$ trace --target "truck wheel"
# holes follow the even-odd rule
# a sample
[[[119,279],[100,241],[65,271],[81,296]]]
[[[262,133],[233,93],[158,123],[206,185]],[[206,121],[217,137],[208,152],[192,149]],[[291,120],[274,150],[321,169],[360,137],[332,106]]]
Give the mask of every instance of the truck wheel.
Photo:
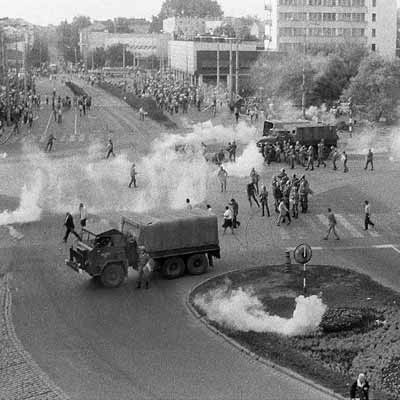
[[[101,276],[101,281],[104,286],[110,288],[115,288],[121,285],[123,282],[125,278],[125,272],[123,266],[120,264],[108,264],[104,269]]]
[[[163,275],[168,279],[174,279],[179,277],[183,275],[185,270],[185,265],[183,259],[179,257],[170,257],[172,258],[167,258],[164,262],[162,268]]]
[[[187,261],[187,268],[188,272],[192,275],[200,275],[206,272],[208,268],[208,262],[207,258],[205,254],[196,254],[191,256],[190,256],[188,260]]]

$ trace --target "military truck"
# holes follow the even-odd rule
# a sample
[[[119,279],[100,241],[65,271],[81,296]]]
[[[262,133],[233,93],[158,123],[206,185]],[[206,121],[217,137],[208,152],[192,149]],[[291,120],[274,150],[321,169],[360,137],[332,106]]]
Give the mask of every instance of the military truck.
[[[301,145],[317,147],[318,143],[324,140],[326,155],[328,155],[331,146],[337,146],[338,137],[336,131],[336,127],[331,125],[304,120],[300,121],[293,121],[287,122],[275,120],[273,121],[264,121],[263,136],[257,143],[258,147],[260,147],[262,152],[264,146],[268,144],[282,143],[286,141],[293,145],[298,141]]]
[[[70,247],[69,259],[65,263],[77,272],[85,271],[91,276],[99,280],[104,286],[113,288],[121,285],[127,276],[129,266],[138,269],[138,246],[144,246],[145,250],[156,263],[156,267],[168,279],[178,278],[186,273],[197,275],[205,273],[213,257],[220,258],[217,217],[199,209],[172,211],[149,215],[132,214],[122,217],[120,229],[112,228],[99,233],[93,232],[87,229],[83,230],[82,240],[78,241],[75,247]]]

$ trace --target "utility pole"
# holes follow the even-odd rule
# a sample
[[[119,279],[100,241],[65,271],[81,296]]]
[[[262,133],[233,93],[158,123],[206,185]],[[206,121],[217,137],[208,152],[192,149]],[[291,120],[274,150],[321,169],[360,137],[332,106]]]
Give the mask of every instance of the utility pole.
[[[125,52],[126,52],[125,48],[125,44],[121,45],[123,46],[123,67],[125,70],[126,62],[126,56]]]
[[[77,63],[77,47],[75,47],[74,49],[75,63],[75,67]]]
[[[229,61],[229,92],[230,104],[232,104],[233,100],[233,43],[231,37],[230,40]]]
[[[236,42],[236,69],[235,86],[236,96],[238,96],[239,88],[239,39],[237,39]]]
[[[220,43],[218,38],[217,47],[217,90],[219,90],[220,84]]]
[[[94,71],[94,51],[92,51],[91,58],[92,71],[93,69]]]
[[[304,29],[306,29],[304,39],[304,53],[302,67],[302,105],[301,103],[302,111],[302,115],[303,119],[306,119],[306,79],[305,66],[307,51],[307,28]]]

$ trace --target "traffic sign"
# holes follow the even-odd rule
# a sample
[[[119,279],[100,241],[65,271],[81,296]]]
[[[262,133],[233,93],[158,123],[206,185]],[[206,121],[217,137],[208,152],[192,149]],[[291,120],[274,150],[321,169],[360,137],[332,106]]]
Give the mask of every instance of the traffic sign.
[[[312,251],[311,247],[307,244],[301,244],[295,248],[294,253],[294,257],[296,261],[300,264],[305,264],[309,262],[311,260],[312,256]]]

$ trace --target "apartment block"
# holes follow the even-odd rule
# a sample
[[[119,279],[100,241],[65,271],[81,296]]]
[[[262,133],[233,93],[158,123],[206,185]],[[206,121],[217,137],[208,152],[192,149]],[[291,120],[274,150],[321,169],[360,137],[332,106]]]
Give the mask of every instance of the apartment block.
[[[390,59],[395,57],[396,53],[397,19],[397,0],[266,0],[265,8],[266,30],[265,48],[269,50],[288,51],[303,51],[313,47],[323,47],[348,42],[367,46],[372,51],[376,51],[384,57]]]

